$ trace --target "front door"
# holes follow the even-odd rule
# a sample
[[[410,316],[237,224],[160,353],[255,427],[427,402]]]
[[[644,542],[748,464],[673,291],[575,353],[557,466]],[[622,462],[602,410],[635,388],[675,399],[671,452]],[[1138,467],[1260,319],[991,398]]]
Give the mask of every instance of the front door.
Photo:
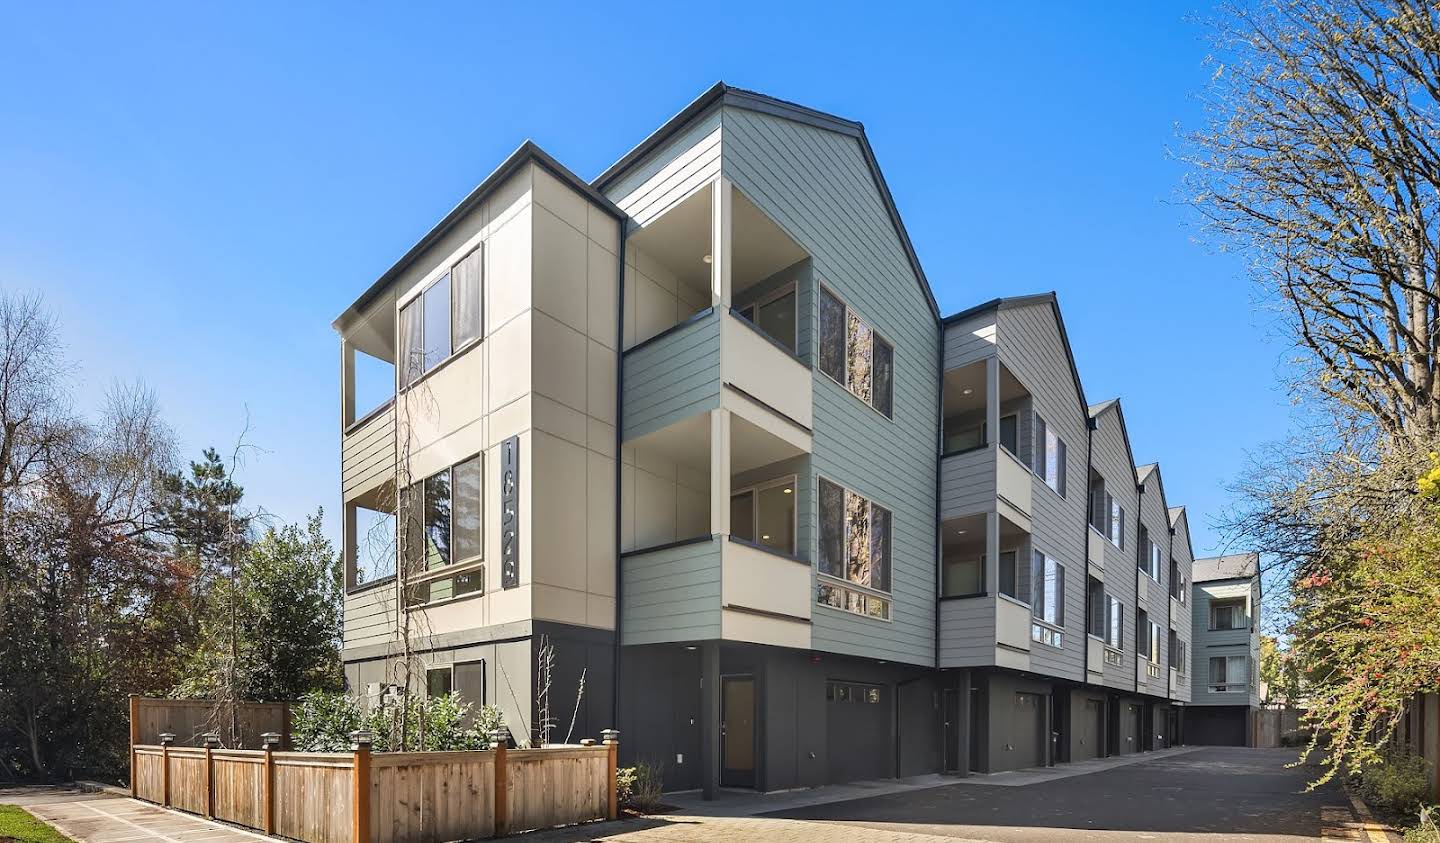
[[[754,681],[752,677],[722,677],[721,741],[721,785],[729,787],[755,787],[755,702]]]
[[[951,687],[943,690],[944,712],[944,772],[960,772],[960,736],[962,731],[960,721],[959,692]]]

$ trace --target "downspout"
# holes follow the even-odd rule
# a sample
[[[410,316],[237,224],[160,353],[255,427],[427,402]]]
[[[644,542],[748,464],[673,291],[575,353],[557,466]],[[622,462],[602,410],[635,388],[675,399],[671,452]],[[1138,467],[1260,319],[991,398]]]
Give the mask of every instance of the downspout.
[[[938,385],[936,411],[936,450],[934,546],[935,571],[934,654],[934,666],[939,671],[939,655],[941,634],[940,611],[940,598],[943,592],[943,569],[941,531],[941,476],[944,448],[943,430],[944,360],[944,347],[945,327],[943,323],[937,323],[938,330],[936,363]],[[945,715],[942,711],[942,723]]]
[[[621,694],[622,605],[623,601],[621,556],[623,511],[622,492],[623,404],[624,379],[623,358],[624,354],[625,272],[625,248],[627,239],[626,220],[618,220],[619,236],[618,250],[616,364],[616,405],[614,503],[614,526],[615,600],[612,696],[612,728],[618,729]]]
[[[1093,467],[1093,433],[1095,429],[1095,420],[1088,415],[1088,410],[1082,409],[1086,414],[1087,444],[1086,475],[1087,498],[1082,517],[1082,541],[1086,551],[1085,555],[1087,563],[1085,596],[1086,614],[1085,620],[1087,635],[1090,614],[1093,610],[1088,583],[1089,577],[1089,529],[1090,503],[1089,499],[1090,481],[1089,474]],[[1084,670],[1085,684],[1089,685],[1089,671],[1088,658],[1089,648],[1087,637],[1082,656],[1082,666]],[[1099,563],[1103,571],[1103,558]],[[1104,687],[1102,682],[1102,692]]]
[[[1144,548],[1138,542],[1141,525],[1141,518],[1143,510],[1143,498],[1145,491],[1145,485],[1137,482],[1135,485],[1137,492],[1136,516],[1137,520],[1135,559],[1136,565],[1132,572],[1135,577],[1136,597],[1135,615],[1138,635],[1138,608],[1140,601],[1141,575],[1139,565]],[[1134,678],[1134,692],[1137,697],[1139,693],[1138,688],[1139,683],[1138,672],[1140,655],[1137,646],[1136,659],[1137,663]],[[1146,633],[1148,641],[1149,632],[1147,628]],[[1147,625],[1150,621],[1147,612]],[[1132,465],[1132,474],[1134,469]]]

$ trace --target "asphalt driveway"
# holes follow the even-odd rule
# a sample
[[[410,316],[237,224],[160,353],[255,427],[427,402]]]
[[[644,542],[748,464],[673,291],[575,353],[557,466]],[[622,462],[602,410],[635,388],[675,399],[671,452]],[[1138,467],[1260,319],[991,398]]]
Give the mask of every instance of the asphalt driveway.
[[[1333,782],[1310,793],[1305,790],[1316,769],[1286,767],[1296,756],[1295,750],[1207,748],[1084,775],[1015,787],[988,786],[981,777],[960,784],[773,813],[766,816],[875,830],[954,838],[1025,843],[1062,840],[1091,841],[1137,840],[1282,841],[1333,839],[1368,839],[1356,823],[1345,791]]]

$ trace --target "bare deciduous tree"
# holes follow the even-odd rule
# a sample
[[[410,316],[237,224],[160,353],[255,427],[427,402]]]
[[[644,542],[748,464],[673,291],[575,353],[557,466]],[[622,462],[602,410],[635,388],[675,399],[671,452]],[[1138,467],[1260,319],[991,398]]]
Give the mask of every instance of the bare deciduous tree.
[[[1305,357],[1292,386],[1354,409],[1391,437],[1429,443],[1440,429],[1440,377],[1436,376],[1437,308],[1440,292],[1440,10],[1425,0],[1278,0],[1258,8],[1232,8],[1218,26],[1217,51],[1223,55],[1207,98],[1210,126],[1192,135],[1193,201],[1226,243],[1247,251],[1260,282],[1276,296],[1285,325]]]

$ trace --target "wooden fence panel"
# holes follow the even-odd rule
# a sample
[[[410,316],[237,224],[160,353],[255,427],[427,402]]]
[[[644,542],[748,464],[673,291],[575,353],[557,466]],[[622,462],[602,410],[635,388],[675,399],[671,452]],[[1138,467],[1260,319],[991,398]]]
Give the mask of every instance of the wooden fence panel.
[[[395,753],[375,754],[371,761],[371,843],[445,843],[493,836],[494,753],[481,751],[461,752]]]
[[[172,747],[169,752],[170,778],[170,802],[172,806],[183,810],[202,815],[206,813],[207,768],[204,750],[187,747]]]
[[[206,732],[219,731],[223,742],[229,743],[229,717],[223,710],[217,709],[218,703],[212,700],[184,700],[140,697],[134,699],[135,716],[132,725],[132,739],[139,743],[156,743],[162,733],[175,734],[175,746],[202,746]],[[282,735],[282,746],[289,746],[289,703],[238,703],[236,717],[241,746],[229,748],[259,748],[261,733],[274,732]]]
[[[352,773],[353,757],[347,753],[278,753],[274,754],[275,796],[275,834],[311,843],[351,843],[353,811]]]
[[[506,753],[510,831],[515,832],[571,824],[605,818],[608,806],[608,749],[603,746],[514,750]]]
[[[264,787],[265,765],[264,751],[213,750],[213,809],[215,818],[258,829],[264,829]]]
[[[135,749],[135,794],[138,798],[158,803],[163,801],[163,756],[159,747],[146,747]]]

